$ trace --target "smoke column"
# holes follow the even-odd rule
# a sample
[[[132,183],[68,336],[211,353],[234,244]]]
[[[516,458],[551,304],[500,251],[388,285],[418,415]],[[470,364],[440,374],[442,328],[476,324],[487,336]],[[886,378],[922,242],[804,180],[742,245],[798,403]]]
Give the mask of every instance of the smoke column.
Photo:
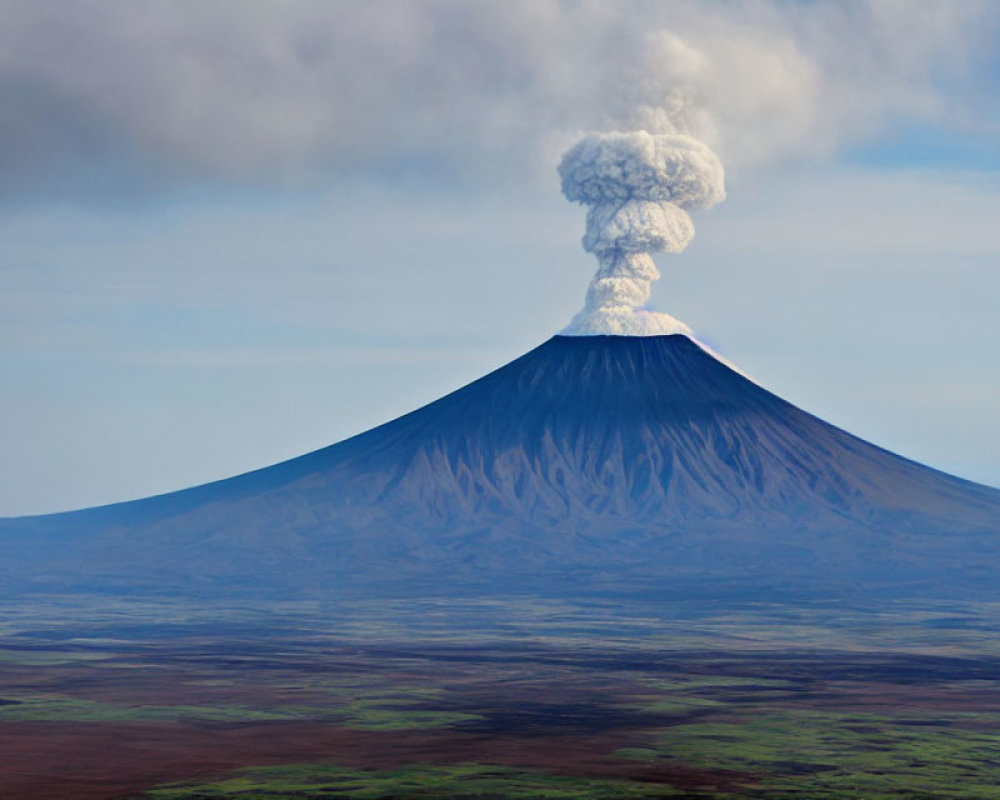
[[[692,137],[678,134],[656,135],[641,131],[589,135],[566,152],[558,168],[565,197],[589,207],[582,247],[596,256],[600,264],[587,293],[584,307],[562,333],[566,335],[616,335],[645,336],[692,332],[686,325],[666,314],[653,312],[645,308],[652,281],[661,277],[650,254],[656,252],[680,253],[694,236],[694,228],[688,210],[708,208],[725,199],[723,165],[711,149]]]

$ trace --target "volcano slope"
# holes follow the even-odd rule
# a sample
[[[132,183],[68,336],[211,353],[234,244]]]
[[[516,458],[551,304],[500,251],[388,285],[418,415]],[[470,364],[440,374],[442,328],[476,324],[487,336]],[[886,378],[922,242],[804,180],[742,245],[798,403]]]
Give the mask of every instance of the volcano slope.
[[[535,594],[756,597],[775,595],[805,599],[843,595],[1000,595],[1000,491],[943,474],[873,446],[791,405],[729,368],[684,335],[648,337],[556,336],[517,360],[417,411],[325,449],[238,477],[166,495],[78,512],[0,521],[3,584],[13,591],[47,589],[123,592],[257,594],[359,593],[365,596],[530,592]]]

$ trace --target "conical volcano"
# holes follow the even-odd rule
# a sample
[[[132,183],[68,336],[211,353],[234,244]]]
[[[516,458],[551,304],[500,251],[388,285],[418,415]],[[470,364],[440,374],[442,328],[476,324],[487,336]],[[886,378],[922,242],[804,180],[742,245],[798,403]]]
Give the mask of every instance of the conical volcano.
[[[149,499],[71,513],[0,522],[9,585],[102,587],[116,591],[345,591],[397,595],[412,592],[759,592],[966,593],[1000,585],[1000,491],[943,474],[873,446],[789,404],[722,363],[686,336],[556,336],[521,358],[427,406],[358,436],[290,461],[228,480]]]

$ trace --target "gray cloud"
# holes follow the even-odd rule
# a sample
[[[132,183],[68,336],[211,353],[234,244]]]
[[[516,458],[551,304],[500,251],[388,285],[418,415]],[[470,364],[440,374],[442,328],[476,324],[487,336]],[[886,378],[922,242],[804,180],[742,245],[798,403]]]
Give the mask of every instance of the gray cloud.
[[[996,23],[996,5],[972,0],[918,4],[892,0],[797,3],[755,1],[593,2],[526,0],[487,4],[439,0],[284,0],[161,1],[103,0],[0,0],[0,170],[5,191],[100,181],[118,173],[151,181],[219,180],[279,182],[320,181],[357,171],[394,175],[429,163],[438,179],[464,181],[509,174],[513,163],[547,178],[561,151],[584,131],[640,128],[696,135],[736,169],[785,158],[821,156],[907,117],[947,122],[955,114],[949,84],[978,58]]]

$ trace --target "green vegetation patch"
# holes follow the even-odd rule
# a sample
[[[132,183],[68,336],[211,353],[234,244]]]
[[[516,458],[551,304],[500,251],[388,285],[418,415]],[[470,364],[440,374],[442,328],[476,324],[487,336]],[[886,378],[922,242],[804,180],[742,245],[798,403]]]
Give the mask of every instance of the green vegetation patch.
[[[381,677],[374,677],[365,681],[356,679],[338,682],[328,682],[320,688],[331,698],[332,704],[323,708],[323,718],[338,725],[365,730],[394,731],[445,727],[462,722],[481,719],[480,715],[440,707],[446,704],[444,690],[433,686],[387,685]]]
[[[1000,725],[977,730],[960,727],[960,722],[983,722],[974,715],[948,720],[897,720],[879,716],[787,711],[736,722],[710,722],[681,725],[660,731],[657,744],[661,757],[703,768],[735,770],[760,775],[760,783],[747,789],[747,797],[811,799],[898,800],[902,798],[938,798],[978,800],[1000,800]]]
[[[414,707],[420,701],[406,698],[363,698],[346,704],[333,710],[329,718],[347,727],[369,730],[393,731],[423,728],[436,728],[449,726],[460,722],[481,719],[480,715],[450,711]]]
[[[256,708],[244,705],[221,705],[217,706],[124,704],[77,698],[56,694],[0,694],[0,721],[109,722],[173,721],[186,719],[222,722],[261,722],[306,719],[365,730],[394,731],[443,727],[470,720],[481,719],[478,715],[434,708],[427,699],[436,695],[423,690],[400,694],[390,688],[382,697],[373,692],[364,692],[358,698],[339,697],[313,705],[290,705],[271,708]]]
[[[125,705],[54,695],[0,696],[0,720],[19,721],[108,722],[169,721],[191,719],[225,722],[271,721],[303,719],[320,719],[336,724],[360,729],[390,731],[442,727],[468,720],[479,719],[476,715],[457,712],[415,709],[411,707],[414,701],[397,699],[361,700],[334,707],[289,706],[270,709],[258,709],[242,706]]]
[[[761,687],[779,689],[787,689],[793,687],[794,683],[788,680],[748,676],[702,675],[688,675],[672,680],[667,680],[655,678],[645,680],[644,683],[652,688],[668,691],[695,692],[707,690],[711,691],[752,687]]]
[[[744,703],[749,701],[756,705],[763,701],[771,701],[785,698],[794,687],[793,683],[783,680],[719,676],[692,675],[679,677],[672,680],[648,679],[641,682],[652,692],[633,695],[626,706],[648,713],[675,715],[681,716],[713,709],[721,709],[734,702]]]
[[[177,706],[155,705],[124,705],[53,695],[19,696],[4,695],[0,700],[0,720],[19,721],[93,722],[170,721],[182,719],[195,719],[224,722],[263,721],[294,719],[301,718],[305,712],[297,709],[260,710],[242,706]]]
[[[86,665],[95,664],[113,659],[115,654],[83,650],[66,649],[62,650],[17,650],[0,647],[0,663],[23,666],[63,666],[75,664],[82,664]]]
[[[478,800],[636,800],[690,796],[668,787],[622,780],[568,777],[475,764],[462,764],[442,767],[418,766],[392,771],[353,770],[324,765],[298,765],[248,769],[229,779],[211,783],[166,786],[148,791],[144,796],[150,800],[227,800],[241,798],[260,800],[300,800],[304,798],[350,798],[357,800],[421,799]]]

